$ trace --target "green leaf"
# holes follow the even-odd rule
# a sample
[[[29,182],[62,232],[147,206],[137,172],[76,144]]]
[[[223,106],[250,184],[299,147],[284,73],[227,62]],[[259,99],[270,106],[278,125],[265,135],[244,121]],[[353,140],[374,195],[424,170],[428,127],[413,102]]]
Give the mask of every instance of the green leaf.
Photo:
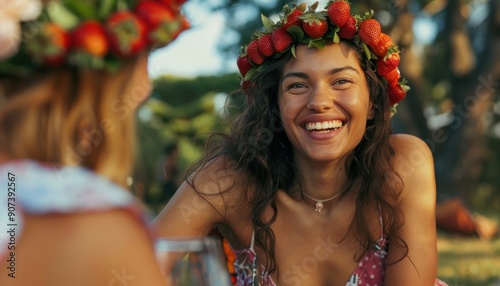
[[[47,11],[48,15],[52,22],[60,26],[66,30],[70,30],[78,25],[81,21],[78,16],[56,1],[52,1],[47,5],[49,5]]]
[[[80,18],[84,20],[93,19],[98,19],[98,17],[96,9],[91,5],[87,4],[87,3],[80,0],[68,0],[65,4],[66,7],[76,15]]]
[[[128,2],[130,1],[122,0],[117,0],[118,4],[117,2],[117,9],[121,11],[122,10],[127,10],[129,8],[129,4]]]
[[[310,10],[313,11],[315,11],[317,8],[319,4],[319,1],[317,1],[312,5],[310,6]]]
[[[116,0],[101,0],[100,3],[99,8],[99,12],[98,12],[100,20],[104,20],[113,12],[117,2]]]
[[[106,58],[104,62],[104,67],[111,72],[118,72],[120,68],[121,67],[122,61],[119,60],[114,58]]]
[[[246,74],[244,78],[245,81],[251,80],[254,76],[258,73],[257,68],[253,67],[255,68],[250,69]]]
[[[261,18],[264,28],[268,29],[274,26],[275,26],[274,20],[273,22],[269,17],[268,17],[262,14],[261,13]]]
[[[33,70],[34,69],[25,66],[21,66],[9,63],[10,62],[0,62],[0,74],[6,74],[15,76],[20,77],[26,77],[30,75]]]
[[[287,32],[291,34],[295,39],[295,42],[301,42],[304,37],[304,32],[301,28],[296,25],[293,25],[287,29]]]
[[[396,113],[397,115],[397,111],[398,103],[394,104],[391,108],[391,119]]]
[[[319,39],[310,40],[308,46],[309,48],[314,47],[320,49],[324,48],[326,44],[326,40],[325,40],[321,38]]]
[[[365,53],[368,59],[368,60],[372,59],[372,54],[367,45],[363,42],[362,41],[362,46]]]
[[[338,32],[335,32],[333,38],[333,42],[337,44],[340,43],[340,38],[337,33]]]
[[[291,52],[294,58],[297,58],[296,53],[296,47],[294,44],[291,49]]]
[[[327,11],[320,11],[322,12],[317,12],[316,15],[317,18],[320,19],[325,19],[329,16],[328,15]]]
[[[268,65],[268,62],[264,62],[264,63],[260,65],[257,69],[257,73],[259,73],[263,71]]]

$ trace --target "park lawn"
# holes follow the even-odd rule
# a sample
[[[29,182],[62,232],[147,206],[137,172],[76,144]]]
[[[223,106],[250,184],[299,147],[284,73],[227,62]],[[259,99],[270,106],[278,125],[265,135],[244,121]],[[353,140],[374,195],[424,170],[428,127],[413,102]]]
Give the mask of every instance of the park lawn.
[[[494,239],[489,241],[481,239],[477,237],[465,237],[443,232],[438,232],[438,277],[450,286],[500,286],[500,236]]]

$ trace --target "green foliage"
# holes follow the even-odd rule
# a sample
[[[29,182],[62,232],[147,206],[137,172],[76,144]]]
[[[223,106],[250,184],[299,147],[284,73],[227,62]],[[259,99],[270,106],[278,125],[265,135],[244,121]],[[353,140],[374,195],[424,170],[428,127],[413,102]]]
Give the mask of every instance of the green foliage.
[[[228,93],[238,89],[240,80],[238,75],[233,73],[219,76],[205,76],[194,78],[178,78],[170,76],[165,76],[155,79],[153,83],[153,88],[152,97],[168,103],[173,106],[177,107],[195,101],[208,92]]]
[[[239,77],[235,74],[219,76],[201,77],[191,79],[187,78],[163,77],[156,79],[153,83],[154,88],[151,96],[141,108],[138,123],[139,153],[135,180],[144,182],[147,196],[160,198],[162,174],[161,168],[162,160],[169,155],[166,151],[169,147],[174,145],[178,146],[179,154],[177,161],[177,168],[179,172],[179,176],[183,176],[184,171],[204,153],[204,145],[208,135],[216,131],[223,131],[221,112],[221,99],[224,100],[224,95],[235,90],[239,87]],[[237,112],[237,109],[233,109],[229,112]],[[241,97],[236,97],[241,102]]]

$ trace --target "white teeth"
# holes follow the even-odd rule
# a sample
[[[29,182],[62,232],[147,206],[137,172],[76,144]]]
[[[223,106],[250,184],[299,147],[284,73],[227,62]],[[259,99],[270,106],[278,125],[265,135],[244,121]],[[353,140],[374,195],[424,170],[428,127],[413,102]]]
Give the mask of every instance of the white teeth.
[[[336,129],[342,127],[343,123],[339,120],[331,120],[333,121],[313,122],[309,122],[305,124],[305,126],[306,130],[311,131],[327,131],[330,129]]]

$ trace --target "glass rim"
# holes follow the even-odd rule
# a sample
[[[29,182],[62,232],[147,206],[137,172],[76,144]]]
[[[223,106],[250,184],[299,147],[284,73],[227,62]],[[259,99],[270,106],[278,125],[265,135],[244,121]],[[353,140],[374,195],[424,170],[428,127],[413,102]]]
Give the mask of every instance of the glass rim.
[[[160,251],[170,251],[183,252],[200,251],[205,250],[206,246],[214,243],[214,239],[210,237],[179,237],[175,238],[169,237],[159,237],[155,239],[155,250]]]

